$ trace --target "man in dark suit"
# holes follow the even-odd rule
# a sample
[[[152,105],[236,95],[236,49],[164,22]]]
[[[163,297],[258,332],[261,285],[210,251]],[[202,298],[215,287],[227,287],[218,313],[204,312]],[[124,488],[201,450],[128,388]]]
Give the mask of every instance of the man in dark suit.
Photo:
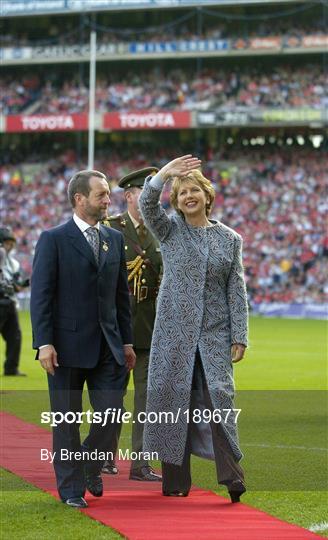
[[[69,182],[68,195],[74,213],[72,218],[66,223],[42,233],[36,247],[33,268],[31,295],[31,314],[33,333],[33,347],[38,350],[37,358],[47,372],[52,412],[77,413],[82,411],[83,384],[87,382],[90,402],[94,410],[103,414],[108,409],[121,409],[128,371],[134,367],[135,355],[132,346],[131,317],[123,235],[98,223],[106,216],[110,202],[108,181],[103,173],[89,170],[77,172]],[[82,508],[87,506],[84,496],[86,489],[97,497],[102,496],[103,488],[100,473],[104,460],[97,456],[107,450],[116,431],[117,415],[112,423],[91,423],[89,434],[81,445],[78,423],[64,422],[53,428],[54,465],[59,494],[63,502],[71,506]],[[71,460],[62,455],[63,450],[72,452]],[[84,460],[78,455],[82,450]]]
[[[149,354],[156,311],[156,300],[159,288],[162,265],[162,260],[158,241],[144,225],[139,210],[138,203],[145,179],[149,175],[155,174],[159,169],[152,167],[148,167],[130,173],[119,180],[119,186],[124,189],[124,193],[127,205],[127,211],[120,215],[110,218],[107,222],[110,226],[120,231],[124,236],[132,311],[134,346],[137,358],[135,367],[133,371],[134,387],[134,414],[132,426],[132,452],[136,452],[141,457],[131,462],[130,479],[142,481],[161,481],[161,476],[157,474],[142,456],[143,444],[143,432],[144,424],[138,421],[138,413],[145,411],[147,391]],[[115,461],[109,460],[103,468],[103,472],[113,474],[118,472]],[[121,426],[118,426],[116,444],[114,439],[110,449],[114,456],[117,449]]]

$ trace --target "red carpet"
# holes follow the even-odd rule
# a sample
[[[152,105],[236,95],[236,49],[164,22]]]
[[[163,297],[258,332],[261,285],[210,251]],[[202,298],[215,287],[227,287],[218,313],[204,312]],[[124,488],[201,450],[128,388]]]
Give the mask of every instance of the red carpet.
[[[90,495],[86,497],[90,506],[83,513],[115,529],[131,540],[188,540],[192,537],[204,540],[302,540],[319,538],[318,536],[302,528],[288,524],[244,504],[230,504],[230,501],[211,492],[194,488],[188,498],[171,498],[161,497],[160,484],[150,484],[128,480],[129,463],[121,461],[119,476],[104,476],[105,494],[101,499],[95,499]],[[1,426],[0,465],[35,486],[56,496],[56,488],[52,465],[46,461],[40,461],[40,448],[51,449],[51,433],[41,428],[23,421],[9,413],[1,413]]]

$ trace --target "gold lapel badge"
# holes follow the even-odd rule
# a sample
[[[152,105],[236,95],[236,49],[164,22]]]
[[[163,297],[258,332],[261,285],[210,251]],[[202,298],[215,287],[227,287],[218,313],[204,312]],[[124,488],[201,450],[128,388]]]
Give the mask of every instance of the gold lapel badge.
[[[106,253],[109,249],[109,247],[106,241],[103,241],[102,244],[102,248]]]

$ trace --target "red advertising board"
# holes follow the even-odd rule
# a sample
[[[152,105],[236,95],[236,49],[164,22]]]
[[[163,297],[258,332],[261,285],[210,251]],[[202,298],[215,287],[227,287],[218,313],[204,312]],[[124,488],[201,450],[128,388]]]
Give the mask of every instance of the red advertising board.
[[[258,38],[254,38],[250,39],[249,44],[249,48],[252,49],[278,49],[282,46],[282,41],[281,37],[275,36],[267,36],[269,37]]]
[[[160,111],[156,112],[142,111],[128,111],[130,112],[118,113],[108,113],[103,115],[103,129],[124,130],[157,129],[172,129],[187,128],[191,127],[191,113],[188,111]]]
[[[55,114],[53,115],[50,114],[46,115],[10,115],[6,117],[6,125],[5,132],[26,132],[73,131],[86,130],[88,127],[88,114]]]
[[[312,35],[308,35],[310,36],[304,36],[302,39],[302,46],[306,48],[317,47],[319,48],[324,47],[328,47],[328,36]]]

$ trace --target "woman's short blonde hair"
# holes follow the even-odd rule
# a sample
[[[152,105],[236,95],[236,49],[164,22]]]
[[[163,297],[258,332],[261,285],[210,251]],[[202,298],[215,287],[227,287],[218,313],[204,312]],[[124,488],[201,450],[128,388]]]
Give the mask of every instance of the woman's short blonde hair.
[[[211,181],[204,177],[200,170],[194,169],[185,176],[181,177],[175,177],[172,184],[170,195],[170,202],[173,207],[179,214],[183,216],[183,212],[178,208],[178,195],[181,185],[186,181],[192,182],[200,187],[205,194],[209,202],[206,205],[206,216],[208,217],[212,209],[215,197],[215,191]]]

